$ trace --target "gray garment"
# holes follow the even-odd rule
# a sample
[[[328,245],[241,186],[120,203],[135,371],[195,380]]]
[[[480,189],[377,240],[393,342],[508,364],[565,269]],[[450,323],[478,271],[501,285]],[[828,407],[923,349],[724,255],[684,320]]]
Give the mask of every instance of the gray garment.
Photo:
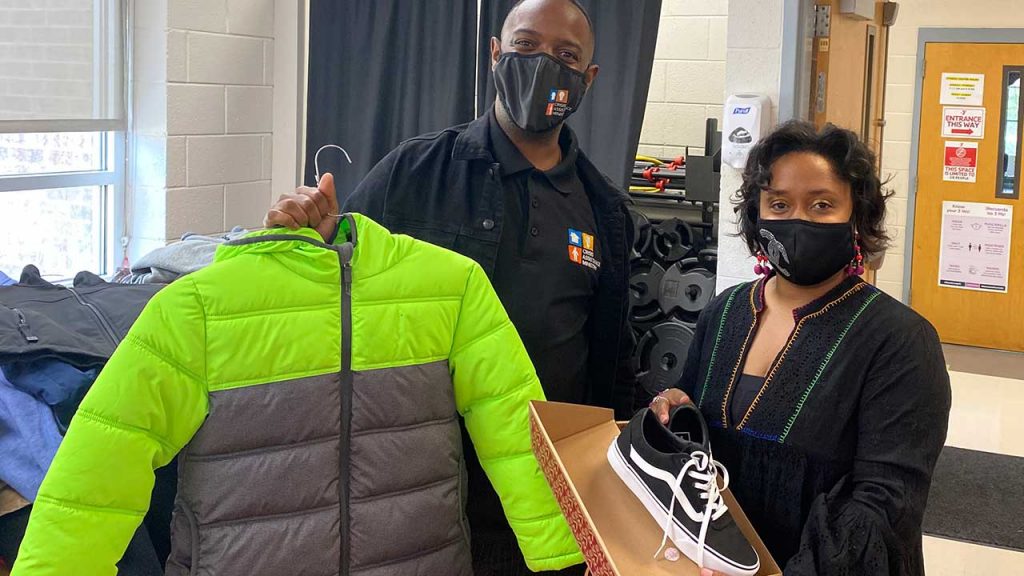
[[[132,267],[131,276],[119,282],[129,284],[152,283],[170,283],[182,276],[201,269],[212,263],[217,249],[223,243],[240,238],[249,232],[241,227],[234,227],[232,231],[221,236],[206,236],[190,233],[183,235],[181,241],[154,250],[141,257]]]
[[[351,575],[358,576],[419,575],[472,576],[468,529],[463,510],[465,483],[461,440],[447,362],[353,373],[350,433],[342,431],[342,380],[339,373],[210,393],[209,417],[179,457],[179,488],[172,525],[172,552],[165,572],[170,576]],[[348,512],[350,551],[348,567],[339,570],[342,540],[339,533],[345,508]],[[344,480],[350,481],[348,493],[339,492]]]

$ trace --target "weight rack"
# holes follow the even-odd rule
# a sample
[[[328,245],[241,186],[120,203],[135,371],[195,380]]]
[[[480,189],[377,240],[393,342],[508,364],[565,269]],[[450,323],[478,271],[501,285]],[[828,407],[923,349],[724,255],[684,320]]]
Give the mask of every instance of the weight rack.
[[[630,299],[629,319],[637,342],[633,357],[633,366],[640,383],[652,394],[676,385],[680,379],[699,314],[715,295],[721,154],[721,136],[715,119],[707,119],[705,145],[706,156],[683,156],[672,160],[639,156],[635,162],[630,194],[635,204],[630,209],[635,241],[631,256]]]

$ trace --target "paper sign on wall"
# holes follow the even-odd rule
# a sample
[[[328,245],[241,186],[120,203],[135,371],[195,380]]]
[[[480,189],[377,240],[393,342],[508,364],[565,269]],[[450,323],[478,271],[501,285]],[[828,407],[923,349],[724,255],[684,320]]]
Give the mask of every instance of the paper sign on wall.
[[[976,182],[978,148],[978,142],[968,142],[946,141],[945,146],[943,180],[951,182],[965,182],[972,183]]]
[[[957,73],[943,73],[941,79],[941,89],[940,104],[972,106],[979,106],[983,105],[984,86],[985,74]]]
[[[939,270],[939,286],[991,292],[1007,292],[1011,246],[1013,205],[944,201],[943,208]]]
[[[985,128],[985,108],[952,107],[943,106],[942,137],[983,139]]]

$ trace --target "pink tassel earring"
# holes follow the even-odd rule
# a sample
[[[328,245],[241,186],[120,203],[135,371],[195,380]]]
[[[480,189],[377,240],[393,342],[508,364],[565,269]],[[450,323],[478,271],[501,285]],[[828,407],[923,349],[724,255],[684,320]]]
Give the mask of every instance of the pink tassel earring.
[[[754,273],[759,276],[763,275],[767,275],[771,272],[768,264],[769,260],[762,252],[758,251],[757,255],[756,253],[757,262],[754,267]]]

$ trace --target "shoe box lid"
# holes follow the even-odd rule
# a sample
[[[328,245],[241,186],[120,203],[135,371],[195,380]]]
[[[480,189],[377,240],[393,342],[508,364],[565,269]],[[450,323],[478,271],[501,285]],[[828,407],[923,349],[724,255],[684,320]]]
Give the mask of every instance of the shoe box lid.
[[[572,404],[532,401],[530,408],[531,431],[533,450],[582,551],[592,576],[699,576],[699,568],[684,555],[674,562],[653,556],[663,536],[663,529],[617,476],[607,461],[608,446],[619,434],[621,423],[615,423],[612,410]],[[736,523],[758,553],[761,566],[756,576],[782,576],[781,571],[728,489],[723,492],[723,497]]]

